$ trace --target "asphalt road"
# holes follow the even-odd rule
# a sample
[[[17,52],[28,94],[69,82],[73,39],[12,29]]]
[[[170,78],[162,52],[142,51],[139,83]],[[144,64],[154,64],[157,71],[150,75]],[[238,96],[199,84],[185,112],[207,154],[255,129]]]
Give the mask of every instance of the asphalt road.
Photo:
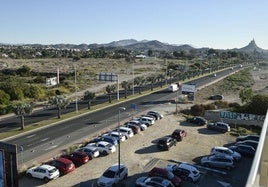
[[[19,155],[18,161],[19,165],[30,161],[42,155],[46,154],[63,146],[71,143],[79,139],[92,135],[98,131],[118,122],[118,113],[119,107],[125,107],[126,111],[120,113],[120,121],[123,121],[135,114],[150,109],[151,106],[167,102],[176,97],[176,93],[171,93],[166,90],[156,92],[139,98],[96,111],[90,113],[73,119],[67,120],[59,124],[46,127],[11,139],[5,140],[5,142],[12,144],[16,144],[23,147],[23,151]],[[56,116],[57,110],[52,108],[50,109],[42,110],[34,113],[26,119],[26,124],[34,123]],[[234,71],[235,70],[228,70],[217,73],[217,77],[206,76],[192,81],[189,83],[194,84],[198,87],[208,84]],[[5,128],[4,126],[19,124],[19,119],[14,117],[15,118],[10,118],[1,120],[0,128]],[[69,112],[75,110],[75,106],[73,102],[63,113]],[[134,103],[136,106],[136,110],[132,109],[130,105]],[[86,107],[85,103],[84,107]]]

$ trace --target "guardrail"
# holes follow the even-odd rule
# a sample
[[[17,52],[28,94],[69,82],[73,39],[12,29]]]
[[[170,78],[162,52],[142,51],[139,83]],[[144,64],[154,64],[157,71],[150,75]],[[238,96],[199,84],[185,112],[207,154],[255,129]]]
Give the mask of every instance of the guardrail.
[[[266,117],[264,121],[261,133],[260,138],[258,145],[249,175],[246,185],[246,187],[267,187],[268,185],[268,131],[267,133],[268,127],[268,111],[267,109]]]

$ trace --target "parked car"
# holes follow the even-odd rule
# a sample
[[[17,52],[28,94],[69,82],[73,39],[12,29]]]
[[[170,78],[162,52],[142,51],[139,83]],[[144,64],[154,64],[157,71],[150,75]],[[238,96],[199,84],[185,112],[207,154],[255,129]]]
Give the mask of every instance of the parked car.
[[[173,184],[173,185],[177,187],[178,185],[179,187],[181,183],[181,179],[173,174],[172,172],[165,169],[166,168],[161,168],[155,167],[153,169],[148,172],[148,176],[151,177],[156,176],[164,178],[170,180]]]
[[[121,164],[120,163],[120,170],[117,169],[119,169],[119,165],[117,164],[115,164],[107,169],[97,181],[97,185],[100,187],[113,187],[117,184],[124,179],[126,179],[128,176],[128,169],[125,165]]]
[[[222,156],[229,156],[233,157],[235,161],[239,161],[241,158],[241,154],[226,147],[223,147],[217,146],[212,148],[210,153],[215,155]]]
[[[162,119],[164,117],[163,114],[159,113],[161,112],[153,111],[148,111],[147,114],[156,116],[159,118],[156,120]]]
[[[139,178],[135,180],[137,181],[135,183],[136,187],[174,187],[173,183],[169,180],[161,177],[139,177]]]
[[[134,134],[138,134],[141,130],[141,129],[138,125],[134,124],[125,124],[125,127],[130,128],[131,128]]]
[[[211,123],[207,124],[207,128],[211,130],[214,130],[225,133],[226,132],[230,132],[230,128],[229,124],[222,122],[214,122],[216,123]]]
[[[71,160],[76,166],[80,166],[86,163],[90,160],[89,156],[85,153],[77,151],[74,152],[70,154],[64,154],[60,156],[63,158],[65,158]]]
[[[163,137],[159,139],[157,143],[157,147],[160,149],[164,150],[168,150],[173,146],[175,146],[177,142],[176,139],[175,139],[171,137]]]
[[[131,128],[125,127],[119,127],[119,132],[125,134],[125,135],[127,139],[133,137],[134,135],[134,134]]]
[[[31,177],[41,179],[45,181],[45,182],[49,182],[49,181],[57,178],[61,175],[60,174],[59,170],[55,167],[50,165],[44,164],[45,165],[35,166],[30,168],[26,171],[26,175],[29,177]]]
[[[212,100],[223,100],[224,98],[224,96],[219,94],[214,95],[209,96],[209,98],[207,99]]]
[[[77,149],[74,151],[78,151],[86,153],[89,157],[91,159],[98,157],[100,154],[98,149],[94,147],[82,147]]]
[[[256,150],[258,145],[258,141],[250,140],[243,140],[245,141],[240,141],[235,143],[235,145],[242,145],[240,144],[244,145],[248,145],[251,146]]]
[[[122,142],[126,141],[127,138],[125,137],[128,136],[124,133],[119,132],[118,134],[117,130],[111,132],[107,135],[109,135],[117,139],[118,142],[118,139],[121,143]]]
[[[189,118],[186,120],[187,122],[202,126],[202,125],[206,125],[207,124],[207,120],[204,118],[199,116],[195,116],[191,118]]]
[[[155,122],[155,120],[149,117],[144,117],[146,116],[138,118],[139,121],[144,124],[148,126],[150,126],[154,124]]]
[[[105,141],[112,144],[113,145],[117,145],[118,143],[116,138],[112,136],[111,136],[108,134],[102,134],[104,135],[95,138],[90,141],[89,143],[96,143],[101,141]]]
[[[242,141],[249,140],[259,141],[260,136],[255,134],[251,134],[244,136],[240,136],[236,138],[236,142]]]
[[[115,146],[109,143],[104,141],[102,141],[95,143],[91,143],[87,144],[86,148],[87,147],[95,147],[99,150],[100,154],[107,155],[112,153],[116,151],[116,150]]]
[[[131,124],[138,125],[140,127],[141,131],[143,131],[147,129],[147,124],[146,126],[143,122],[142,124],[139,120],[132,120],[124,124],[126,125]]]
[[[244,156],[254,157],[252,156],[254,156],[256,151],[252,146],[246,145],[239,145],[235,146],[231,146],[228,148],[234,151],[238,152]]]
[[[185,130],[179,129],[175,129],[171,135],[171,137],[177,140],[178,141],[182,141],[185,136],[186,138],[187,132]]]
[[[215,155],[209,155],[211,156],[206,156],[201,159],[201,164],[207,167],[211,167],[224,168],[228,170],[229,170],[235,167],[234,164],[233,158],[229,156],[224,157],[220,157]]]
[[[200,176],[200,171],[195,167],[189,164],[185,163],[181,163],[179,164],[170,164],[165,167],[166,170],[170,171],[175,175],[179,177],[183,180],[190,182],[194,182],[198,181],[201,175]]]
[[[73,162],[71,160],[64,158],[60,158],[62,157],[58,158],[57,158],[53,160],[51,160],[45,163],[45,164],[50,165],[55,167],[59,170],[60,174],[60,175],[64,175],[71,172],[75,170],[75,166]]]

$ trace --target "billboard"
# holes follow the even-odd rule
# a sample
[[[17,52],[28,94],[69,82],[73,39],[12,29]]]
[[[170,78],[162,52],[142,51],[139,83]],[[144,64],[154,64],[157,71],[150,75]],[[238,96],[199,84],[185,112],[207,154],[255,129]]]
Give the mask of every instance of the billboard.
[[[98,76],[98,80],[101,81],[108,81],[112,82],[113,81],[117,81],[118,77],[116,74],[112,73],[99,73]]]
[[[53,77],[51,78],[47,78],[46,81],[46,87],[50,87],[54,86],[58,84],[58,80],[57,77]]]
[[[181,91],[182,89],[182,94],[184,94],[195,93],[196,89],[196,86],[192,84],[182,84]]]

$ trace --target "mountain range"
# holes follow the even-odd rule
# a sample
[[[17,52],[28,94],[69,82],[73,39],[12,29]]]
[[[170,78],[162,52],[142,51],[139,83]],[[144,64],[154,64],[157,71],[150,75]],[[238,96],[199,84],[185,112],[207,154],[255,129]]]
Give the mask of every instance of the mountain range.
[[[77,45],[73,44],[54,44],[50,45],[32,44],[26,44],[22,46],[39,47],[48,48],[69,49],[78,49],[83,50],[94,49],[102,47],[109,49],[114,49],[118,48],[130,50],[145,51],[151,49],[151,50],[168,51],[188,51],[192,49],[202,50],[206,50],[210,48],[195,48],[188,44],[181,45],[177,45],[165,43],[163,43],[157,40],[146,40],[138,41],[134,39],[127,39],[123,40],[115,41],[109,43],[103,44],[97,44],[97,43],[86,45],[88,44],[81,44]],[[254,39],[246,46],[241,48],[230,49],[242,52],[255,52],[268,53],[268,50],[263,49],[257,46],[257,45]]]

